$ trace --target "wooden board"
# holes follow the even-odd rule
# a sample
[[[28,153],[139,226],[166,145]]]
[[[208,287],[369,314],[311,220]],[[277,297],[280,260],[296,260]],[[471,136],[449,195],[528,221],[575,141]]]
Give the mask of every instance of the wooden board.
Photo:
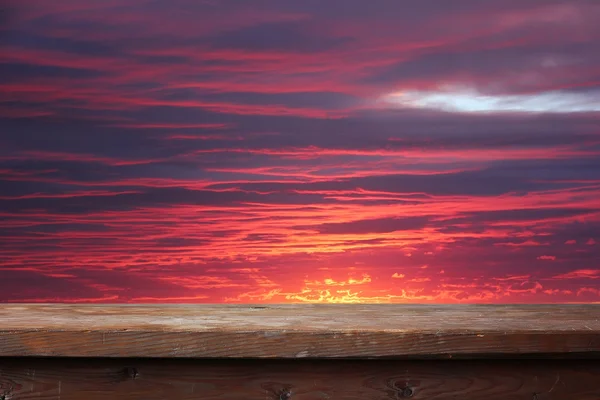
[[[262,358],[351,357],[419,357],[423,356],[466,357],[549,353],[559,355],[577,353],[600,354],[600,305],[327,305],[70,305],[58,304],[46,305],[0,304],[0,356],[134,357],[258,357]]]
[[[600,400],[600,363],[596,361],[576,361],[554,360],[539,362],[529,360],[517,361],[456,361],[410,361],[368,360],[358,361],[336,360],[241,360],[221,360],[91,359],[0,359],[0,395],[5,395],[7,400],[107,400],[159,400],[221,399],[226,400],[339,400],[386,400],[417,399],[438,400]]]

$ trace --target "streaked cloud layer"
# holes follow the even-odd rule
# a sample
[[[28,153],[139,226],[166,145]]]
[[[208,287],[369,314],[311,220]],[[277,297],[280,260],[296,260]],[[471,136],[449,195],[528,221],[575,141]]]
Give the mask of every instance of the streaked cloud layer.
[[[600,16],[600,4],[595,0],[410,1],[388,0],[61,0],[4,1],[0,15],[0,278],[3,282],[0,301],[148,302],[600,302]]]

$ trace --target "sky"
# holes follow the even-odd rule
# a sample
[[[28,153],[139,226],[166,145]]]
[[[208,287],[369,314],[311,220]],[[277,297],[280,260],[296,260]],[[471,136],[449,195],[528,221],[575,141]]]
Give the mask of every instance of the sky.
[[[530,303],[600,302],[600,24],[600,3],[596,0],[251,0],[0,0],[0,302],[195,303]]]

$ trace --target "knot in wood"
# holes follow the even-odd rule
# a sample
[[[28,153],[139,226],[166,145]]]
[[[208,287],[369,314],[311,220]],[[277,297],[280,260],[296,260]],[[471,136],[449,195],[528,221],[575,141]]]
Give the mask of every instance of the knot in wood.
[[[127,367],[125,371],[127,377],[131,379],[135,379],[138,377],[139,373],[136,367]]]
[[[414,393],[414,390],[410,387],[407,386],[402,389],[401,392],[402,397],[412,397]]]

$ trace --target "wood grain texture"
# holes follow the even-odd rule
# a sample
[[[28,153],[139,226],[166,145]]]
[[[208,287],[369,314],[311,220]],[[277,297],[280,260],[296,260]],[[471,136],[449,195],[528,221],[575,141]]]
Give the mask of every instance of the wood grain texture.
[[[203,399],[244,400],[286,400],[347,399],[400,400],[405,398],[435,400],[600,400],[600,363],[592,361],[480,361],[404,361],[280,360],[244,360],[212,361],[132,359],[41,359],[0,359],[0,395],[4,394],[7,400],[93,400],[158,399],[181,400]]]
[[[549,353],[558,355],[573,353],[600,353],[600,305],[321,305],[71,305],[57,304],[47,305],[0,304],[0,356],[133,357],[258,357],[262,358],[349,357],[406,357],[439,356],[466,357]]]

